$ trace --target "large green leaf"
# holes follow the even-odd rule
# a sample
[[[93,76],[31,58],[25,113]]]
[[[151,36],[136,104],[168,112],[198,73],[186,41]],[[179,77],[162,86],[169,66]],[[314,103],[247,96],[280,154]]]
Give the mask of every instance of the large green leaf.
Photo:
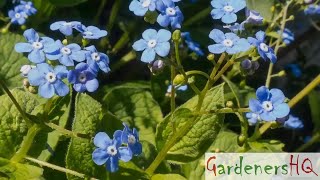
[[[161,122],[163,118],[161,110],[157,102],[153,98],[151,94],[147,89],[151,86],[144,83],[127,83],[117,86],[111,87],[107,87],[101,90],[96,97],[97,100],[102,103],[104,107],[122,121],[128,123],[131,127],[135,127],[139,130],[140,139],[155,144],[155,131],[157,123]]]
[[[9,158],[16,152],[22,141],[24,136],[27,132],[27,128],[26,124],[21,115],[10,99],[7,95],[2,95],[0,98],[0,125],[1,123],[0,130],[0,157]],[[27,113],[31,114],[32,112],[39,103],[38,99],[32,94],[16,89],[11,92],[23,110]]]
[[[20,69],[22,65],[29,64],[29,62],[27,58],[26,58],[21,54],[16,52],[14,49],[15,44],[19,42],[24,42],[26,41],[24,37],[20,35],[11,33],[7,33],[5,34],[1,34],[0,39],[0,78],[2,78],[5,82],[7,86],[11,89],[15,87],[22,87],[22,78],[20,73]]]
[[[158,149],[162,149],[165,143],[169,140],[173,133],[172,130],[172,122],[175,122],[176,129],[179,130],[187,123],[193,122],[192,127],[187,134],[183,137],[170,149],[166,158],[172,162],[179,163],[184,163],[192,161],[198,158],[204,154],[215,139],[219,132],[222,126],[224,118],[224,114],[206,114],[195,117],[191,110],[194,110],[196,106],[198,101],[198,97],[196,96],[191,99],[184,104],[176,110],[173,116],[169,115],[158,125],[157,130],[157,145]],[[209,91],[205,97],[202,107],[202,111],[206,111],[213,110],[224,107],[224,83],[213,88]]]
[[[283,152],[284,144],[281,142],[277,140],[258,140],[260,141],[253,142],[249,142],[249,146],[252,148],[247,152],[279,152]]]
[[[101,178],[105,176],[105,167],[101,166],[97,166],[92,160],[92,153],[95,148],[93,142],[93,138],[86,139],[84,138],[72,138],[69,146],[66,158],[66,167],[75,171],[83,173],[91,177]],[[95,101],[94,99],[89,96],[85,94],[78,94],[76,100],[75,112],[75,116],[72,128],[72,131],[81,133],[85,134],[89,137],[94,137],[97,132],[101,129],[101,121],[100,119],[102,111],[102,108],[99,102]],[[68,179],[79,179],[79,178],[68,174]]]
[[[320,110],[319,112],[320,106],[320,93],[316,91],[312,91],[309,95],[308,98],[311,111],[312,119],[312,121],[314,125],[314,130],[316,133],[319,129],[320,131]]]
[[[273,16],[272,8],[274,5],[274,0],[246,0],[247,6],[250,10],[254,10],[260,13],[263,18],[268,21],[271,21]]]
[[[57,6],[67,7],[72,6],[74,6],[85,2],[88,0],[49,0],[51,3]]]
[[[187,179],[182,176],[178,174],[156,174],[152,176],[151,179],[152,180],[165,180],[169,179],[180,180],[185,180]]]

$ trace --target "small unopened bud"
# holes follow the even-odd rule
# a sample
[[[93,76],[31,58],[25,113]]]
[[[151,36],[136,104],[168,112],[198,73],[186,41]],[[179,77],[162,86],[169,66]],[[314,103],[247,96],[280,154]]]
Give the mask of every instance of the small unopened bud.
[[[227,101],[226,103],[226,107],[231,108],[235,105],[234,104],[232,101]]]
[[[219,153],[220,151],[220,149],[218,148],[214,150],[216,152],[214,153]]]
[[[27,29],[26,25],[22,25],[20,26],[21,30],[26,30]]]
[[[30,71],[33,67],[30,65],[23,65],[20,69],[21,74],[25,77],[27,76]]]
[[[156,74],[160,72],[164,69],[165,65],[164,61],[161,60],[157,60],[152,62],[148,65],[150,70],[153,74]]]
[[[27,79],[23,79],[23,86],[27,88],[30,86],[29,80]]]
[[[181,31],[179,30],[175,30],[172,35],[172,39],[173,41],[178,42],[181,40]]]
[[[240,135],[239,136],[237,140],[238,142],[238,145],[242,147],[247,139],[247,137],[242,134]]]
[[[287,19],[290,20],[294,20],[294,18],[295,20],[294,15],[292,15]]]
[[[192,77],[188,78],[188,84],[193,84],[195,81],[195,77],[193,75]]]
[[[285,74],[287,73],[283,70],[279,72],[278,75],[280,77],[287,75]]]
[[[242,68],[247,70],[251,69],[252,65],[252,62],[248,59],[245,60],[241,62],[241,66]]]
[[[274,12],[275,10],[275,6],[273,6],[270,8],[271,12]]]
[[[7,28],[2,28],[1,31],[1,33],[5,34],[6,32],[7,34],[8,30]]]
[[[210,61],[214,61],[214,56],[215,58],[214,54],[209,54],[207,57],[208,60]]]
[[[68,40],[66,39],[65,38],[62,42],[63,45],[67,45],[68,44]]]
[[[29,92],[33,94],[36,94],[37,92],[37,88],[33,86],[29,86],[28,89]]]
[[[89,44],[89,40],[85,39],[82,39],[82,44],[84,47],[88,45]]]
[[[177,75],[176,76],[173,81],[173,85],[176,86],[183,84],[185,81],[185,79],[183,75],[179,74]]]

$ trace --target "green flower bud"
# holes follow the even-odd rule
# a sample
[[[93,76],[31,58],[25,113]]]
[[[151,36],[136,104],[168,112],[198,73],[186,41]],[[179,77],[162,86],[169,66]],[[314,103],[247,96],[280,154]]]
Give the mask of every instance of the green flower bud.
[[[183,84],[184,84],[185,80],[184,76],[180,74],[176,75],[176,76],[173,81],[173,85],[176,86]]]
[[[67,45],[68,44],[68,40],[66,39],[65,38],[62,42],[63,45]]]
[[[242,147],[246,141],[247,139],[247,137],[242,134],[240,135],[239,135],[237,140],[238,144],[238,145]]]
[[[6,28],[2,28],[1,31],[1,33],[6,34],[4,33],[8,33],[8,29]]]
[[[214,54],[209,54],[207,57],[208,60],[210,61],[214,61],[214,56],[215,58]]]
[[[181,39],[181,31],[179,30],[175,30],[172,35],[172,38],[174,42],[179,42]]]
[[[233,101],[227,101],[226,103],[226,107],[231,108],[233,108],[234,104]]]
[[[27,29],[26,25],[22,25],[20,26],[21,30],[26,30]]]

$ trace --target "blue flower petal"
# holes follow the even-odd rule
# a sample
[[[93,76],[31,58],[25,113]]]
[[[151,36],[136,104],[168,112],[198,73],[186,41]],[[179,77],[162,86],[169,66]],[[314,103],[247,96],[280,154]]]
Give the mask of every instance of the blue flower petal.
[[[261,101],[261,102],[269,100],[269,95],[270,93],[267,87],[263,86],[262,86],[258,88],[256,92],[256,95],[259,101]]]
[[[258,46],[259,44],[258,45],[259,41],[257,39],[250,37],[246,38],[248,39],[248,41],[251,45]]]
[[[246,6],[246,1],[244,0],[230,0],[230,2],[228,3],[232,4],[233,9],[234,7],[234,12],[237,12],[245,8]]]
[[[163,29],[160,29],[157,34],[157,42],[166,42],[170,40],[171,38],[171,32],[167,30]]]
[[[31,52],[33,49],[32,45],[28,43],[17,43],[15,46],[15,51],[21,53],[27,52]]]
[[[222,18],[222,17],[225,13],[225,11],[221,9],[213,9],[211,12],[212,18],[214,19],[218,19]]]
[[[259,31],[256,33],[256,37],[259,41],[263,42],[265,38],[265,32],[261,31]]]
[[[145,39],[147,41],[151,40],[155,40],[157,37],[157,31],[153,29],[149,29],[145,30],[142,34],[143,39]]]
[[[62,56],[59,60],[60,63],[66,66],[74,66],[74,63],[72,59],[67,55],[62,55]]]
[[[225,3],[224,0],[212,0],[211,2],[211,6],[214,8],[220,9],[223,8]]]
[[[274,105],[274,108],[272,112],[274,116],[278,118],[282,118],[288,115],[289,115],[290,111],[290,109],[288,105],[289,104],[283,103],[282,104]]]
[[[25,38],[26,38],[29,43],[38,42],[39,40],[39,36],[37,32],[33,29],[27,29],[23,34]]]
[[[271,112],[264,111],[264,113],[263,111],[260,115],[260,118],[265,121],[275,121],[276,120],[276,116],[273,116],[275,115]]]
[[[221,21],[227,24],[229,24],[233,23],[237,21],[237,15],[234,13],[226,13],[222,18],[221,20],[223,20]]]
[[[106,169],[111,172],[115,172],[119,169],[118,165],[119,161],[118,163],[118,157],[112,156],[111,155],[107,161],[106,165]]]
[[[36,63],[36,64],[45,62],[45,56],[44,52],[36,49],[34,49],[28,56],[28,58],[31,62]]]
[[[105,60],[101,60],[97,62],[97,63],[99,67],[103,72],[107,73],[111,70],[110,69],[107,62]]]
[[[51,83],[47,82],[47,83],[40,85],[38,89],[39,93],[39,95],[45,98],[50,98],[54,96],[55,92],[54,86]]]
[[[224,45],[220,44],[212,44],[214,45],[209,45],[208,48],[211,53],[216,54],[220,54],[226,51],[226,47]]]
[[[59,21],[55,22],[50,25],[50,29],[54,31],[59,29],[62,25],[64,23],[66,23],[66,21]]]
[[[125,162],[127,162],[131,160],[132,158],[132,152],[128,149],[130,148],[124,147],[119,147],[118,151],[119,150],[120,157],[118,158]]]
[[[75,84],[74,83],[73,88],[78,92],[82,92],[86,91],[86,87],[85,84],[79,83]]]
[[[256,113],[260,113],[263,109],[261,106],[260,102],[258,100],[254,99],[250,99],[249,102],[249,108],[252,112]]]
[[[88,92],[93,92],[97,90],[99,86],[99,83],[97,79],[95,79],[87,81],[85,85]]]
[[[56,81],[53,85],[55,89],[55,93],[59,96],[66,96],[69,92],[69,87],[64,83],[60,80],[56,80]]]
[[[98,165],[102,165],[106,163],[109,158],[109,156],[107,152],[103,149],[97,148],[97,150],[96,148],[92,154],[92,160]]]
[[[166,15],[159,14],[157,18],[157,22],[158,22],[160,26],[165,27],[167,27],[170,23],[170,18]]]
[[[214,29],[210,32],[209,37],[212,39],[217,43],[220,43],[225,40],[225,36],[223,32],[222,31],[217,29]]]
[[[145,49],[142,54],[141,59],[141,61],[148,63],[154,60],[155,58],[156,53],[154,49],[148,48],[149,49]]]
[[[163,57],[167,56],[169,54],[170,50],[170,43],[168,42],[161,42],[163,43],[158,43],[156,47],[155,48],[156,53],[160,56]]]
[[[32,86],[39,86],[40,84],[44,84],[46,82],[42,73],[41,75],[37,68],[34,68],[30,70],[28,74],[28,78],[29,82]]]
[[[142,39],[141,39],[137,41],[132,45],[134,46],[132,46],[134,50],[138,51],[142,51],[146,49],[148,47],[147,44],[146,40]]]
[[[100,132],[96,134],[93,141],[95,146],[101,148],[101,149],[105,149],[110,145],[112,144],[112,140],[110,138],[105,132]]]
[[[285,98],[284,94],[283,93],[280,89],[272,89],[270,90],[271,96],[271,98],[270,99],[273,104],[279,104],[284,102]]]
[[[70,56],[70,58],[78,62],[81,62],[85,60],[85,52],[83,51],[75,51],[77,52],[73,52]]]

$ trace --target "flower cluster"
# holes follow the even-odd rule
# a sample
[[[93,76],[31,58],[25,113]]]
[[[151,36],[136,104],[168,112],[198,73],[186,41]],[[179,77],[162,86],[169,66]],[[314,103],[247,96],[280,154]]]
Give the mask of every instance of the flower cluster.
[[[179,0],[134,0],[130,3],[129,10],[132,11],[135,15],[140,16],[145,16],[148,11],[153,12],[157,10],[159,13],[157,20],[158,24],[163,27],[167,27],[170,25],[173,29],[177,29],[181,28],[181,24],[184,19],[184,17],[181,11],[178,6],[175,5],[175,2],[181,1]]]
[[[258,88],[256,92],[257,99],[250,99],[249,102],[249,107],[251,112],[246,114],[250,124],[255,124],[258,120],[269,121],[275,121],[275,120],[283,118],[289,115],[290,109],[287,103],[285,103],[285,99],[286,99],[282,91],[278,89],[272,89],[270,90],[264,86],[263,86],[259,88]]]
[[[33,3],[29,1],[28,2],[24,1],[20,1],[20,4],[16,5],[13,10],[9,10],[8,15],[11,20],[12,25],[13,24],[17,24],[21,25],[25,24],[27,18],[32,15],[36,14],[37,10],[34,7]]]
[[[189,32],[184,32],[180,34],[182,35],[181,36],[184,40],[188,48],[199,56],[204,56],[204,52],[200,49],[200,45],[194,41],[193,41]]]
[[[119,160],[126,162],[130,161],[133,155],[136,156],[140,155],[142,152],[142,146],[139,140],[139,134],[134,127],[132,131],[124,122],[124,127],[123,131],[119,130],[115,131],[112,140],[106,133],[102,132],[97,133],[94,139],[94,145],[97,147],[92,154],[92,159],[97,165],[101,165],[106,164],[106,169],[111,172],[116,172],[119,168]]]
[[[309,5],[308,5],[304,11],[305,14],[308,15],[319,15],[320,13],[320,9],[319,5],[313,4]]]
[[[55,41],[51,38],[47,37],[40,37],[38,33],[33,29],[28,29],[23,34],[27,41],[24,43],[17,43],[15,46],[15,50],[20,53],[28,53],[28,58],[35,66],[26,65],[21,68],[22,75],[28,78],[31,86],[38,86],[39,95],[45,98],[50,98],[55,95],[64,96],[69,93],[69,88],[63,79],[67,79],[70,84],[72,84],[74,89],[79,92],[83,92],[85,91],[92,92],[96,91],[99,86],[98,80],[96,79],[99,69],[106,73],[110,71],[109,64],[109,59],[106,54],[98,52],[94,45],[82,48],[76,43],[69,43],[68,45],[65,39],[63,44],[59,39]],[[53,30],[60,30],[64,35],[68,36],[72,35],[72,30],[75,29],[81,33],[84,39],[97,39],[107,35],[107,32],[96,27],[92,26],[86,27],[79,22],[69,22],[60,21],[52,24],[50,28]],[[49,64],[60,64],[53,67]]]

